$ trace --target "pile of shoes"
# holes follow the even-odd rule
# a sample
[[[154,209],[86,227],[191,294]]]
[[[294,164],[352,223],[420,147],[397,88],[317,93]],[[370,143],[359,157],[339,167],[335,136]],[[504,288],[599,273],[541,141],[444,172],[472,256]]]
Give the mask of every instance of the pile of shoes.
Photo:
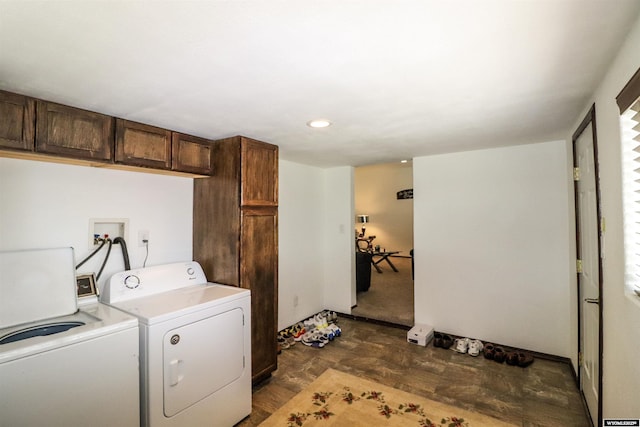
[[[321,348],[342,334],[342,330],[337,324],[338,318],[336,313],[331,311],[325,310],[314,315],[302,322],[299,322],[279,332],[278,337],[278,343],[282,349],[288,349],[297,342],[302,342],[304,345],[317,348]]]
[[[467,354],[476,358],[483,351],[485,359],[493,360],[499,363],[505,362],[509,365],[514,366],[526,367],[532,364],[534,360],[533,355],[520,351],[505,351],[504,348],[489,343],[483,344],[480,340],[468,338],[453,338],[449,335],[437,332],[435,331],[433,345],[436,347],[452,350],[462,354]]]
[[[484,347],[483,343],[480,340],[468,338],[458,338],[453,341],[453,345],[452,350],[462,354],[467,354],[474,357],[477,357],[483,349]]]
[[[486,359],[493,360],[499,363],[502,363],[506,361],[507,364],[512,366],[527,367],[533,363],[534,359],[532,355],[519,351],[505,351],[502,347],[487,343],[484,350],[484,356]]]

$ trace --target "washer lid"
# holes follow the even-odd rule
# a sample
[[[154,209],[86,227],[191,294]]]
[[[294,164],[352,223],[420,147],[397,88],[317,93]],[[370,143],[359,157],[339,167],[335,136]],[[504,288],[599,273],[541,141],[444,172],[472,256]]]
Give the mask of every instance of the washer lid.
[[[0,252],[0,329],[16,325],[59,316],[69,315],[77,311],[77,301],[75,272],[73,248],[67,248],[40,249]]]
[[[36,326],[40,323],[71,322],[80,322],[82,325],[57,334],[42,336],[37,336],[19,341],[12,342],[0,345],[0,364],[63,347],[79,344],[83,342],[92,341],[103,336],[130,329],[138,329],[138,319],[119,310],[100,303],[96,303],[85,307],[71,315],[58,317],[51,319],[46,319],[22,325],[4,329],[0,329],[0,336],[4,336],[28,326]]]
[[[251,295],[249,290],[215,283],[207,283],[178,289],[153,295],[111,304],[113,306],[139,318],[140,322],[149,325],[178,317],[229,302],[241,298],[247,298]]]

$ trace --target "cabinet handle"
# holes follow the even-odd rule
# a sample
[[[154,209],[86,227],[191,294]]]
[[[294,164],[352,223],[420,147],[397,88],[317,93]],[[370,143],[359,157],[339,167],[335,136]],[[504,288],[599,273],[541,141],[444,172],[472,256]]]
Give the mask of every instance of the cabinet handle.
[[[584,300],[586,303],[595,304],[599,304],[599,298],[585,298]]]

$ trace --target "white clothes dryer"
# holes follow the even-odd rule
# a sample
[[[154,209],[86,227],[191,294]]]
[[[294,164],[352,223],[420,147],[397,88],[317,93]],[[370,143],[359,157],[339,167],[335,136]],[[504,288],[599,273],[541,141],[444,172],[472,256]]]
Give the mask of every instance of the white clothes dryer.
[[[251,341],[250,294],[249,290],[207,282],[201,266],[196,262],[184,262],[127,271],[114,275],[101,292],[101,301],[137,317],[140,324],[140,356],[141,424],[145,426],[232,426],[251,413]]]

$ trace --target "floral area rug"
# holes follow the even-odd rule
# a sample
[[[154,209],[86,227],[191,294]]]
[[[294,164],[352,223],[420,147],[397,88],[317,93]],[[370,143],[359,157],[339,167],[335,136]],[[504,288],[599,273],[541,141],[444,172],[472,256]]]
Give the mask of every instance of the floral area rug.
[[[260,424],[260,427],[337,426],[353,427],[358,426],[387,426],[450,427],[499,427],[514,426],[497,419],[437,402],[329,368],[311,384]]]

